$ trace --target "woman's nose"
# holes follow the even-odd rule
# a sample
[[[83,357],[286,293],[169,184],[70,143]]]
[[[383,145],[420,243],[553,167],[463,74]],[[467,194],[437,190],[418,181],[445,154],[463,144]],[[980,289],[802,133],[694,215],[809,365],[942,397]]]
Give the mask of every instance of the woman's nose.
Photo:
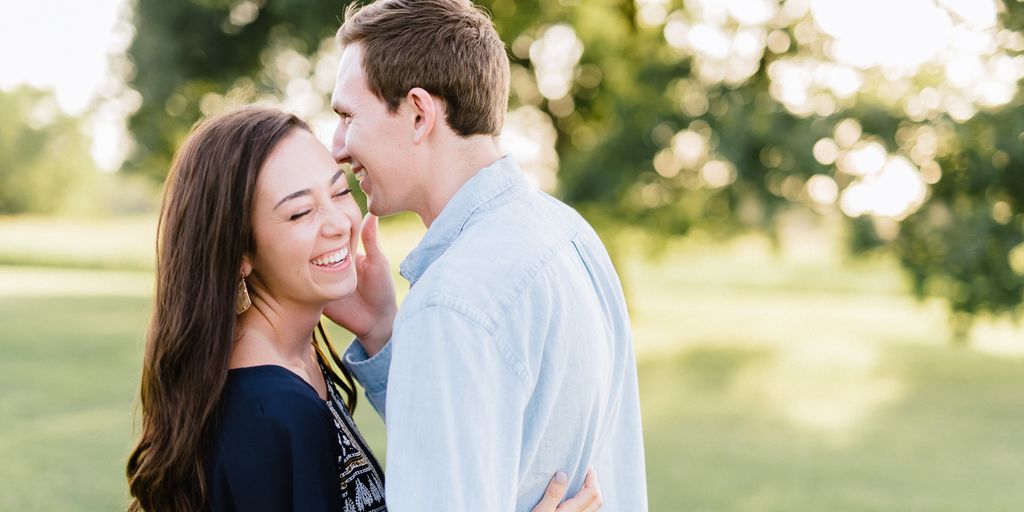
[[[324,209],[323,215],[324,221],[321,227],[322,233],[326,236],[336,236],[350,233],[352,228],[352,223],[349,218],[345,215],[343,209],[338,205],[330,203]]]

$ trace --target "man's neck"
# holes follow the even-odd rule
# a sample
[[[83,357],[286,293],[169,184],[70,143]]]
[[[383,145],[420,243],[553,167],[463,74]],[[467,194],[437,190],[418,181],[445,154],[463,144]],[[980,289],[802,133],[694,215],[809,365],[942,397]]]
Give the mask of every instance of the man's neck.
[[[418,213],[425,226],[429,228],[459,189],[480,170],[497,162],[502,156],[494,137],[478,135],[465,139],[459,139],[436,153],[431,163],[433,170],[431,174],[432,181],[424,186],[424,205]]]

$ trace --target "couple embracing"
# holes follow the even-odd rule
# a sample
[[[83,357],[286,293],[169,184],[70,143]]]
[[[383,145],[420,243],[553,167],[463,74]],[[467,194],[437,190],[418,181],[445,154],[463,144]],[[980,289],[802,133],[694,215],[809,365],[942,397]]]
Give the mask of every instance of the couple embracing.
[[[302,120],[271,108],[248,107],[200,122],[179,150],[167,179],[157,243],[157,288],[141,383],[142,431],[127,468],[132,510],[461,511],[647,510],[646,486],[635,360],[622,288],[606,251],[591,227],[571,208],[528,185],[515,161],[497,146],[509,93],[509,61],[489,17],[466,0],[379,0],[360,9],[350,9],[336,39],[343,49],[332,104],[340,119],[328,152]],[[398,309],[389,264],[378,245],[376,217],[414,211],[429,229],[400,267],[412,288]],[[382,470],[350,417],[357,402],[356,379],[387,426],[387,471]],[[325,338],[323,315],[354,333],[357,339],[341,354]],[[365,218],[352,198],[340,164],[349,163],[369,201]]]

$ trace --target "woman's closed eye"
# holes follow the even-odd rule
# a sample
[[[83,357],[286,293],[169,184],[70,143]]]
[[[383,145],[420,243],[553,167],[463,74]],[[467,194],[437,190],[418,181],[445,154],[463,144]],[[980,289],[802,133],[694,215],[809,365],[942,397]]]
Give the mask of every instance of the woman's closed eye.
[[[291,221],[295,221],[312,212],[310,211],[313,211],[308,209],[294,214],[289,217],[290,222]]]
[[[292,215],[287,219],[290,221],[296,221],[300,219],[313,211],[312,209],[306,209]],[[352,191],[349,187],[339,191],[332,194],[332,198],[340,198],[349,195]]]

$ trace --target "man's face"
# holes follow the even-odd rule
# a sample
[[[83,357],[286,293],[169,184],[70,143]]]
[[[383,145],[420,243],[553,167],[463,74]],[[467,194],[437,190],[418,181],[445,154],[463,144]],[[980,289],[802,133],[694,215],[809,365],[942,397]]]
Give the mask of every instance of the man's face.
[[[406,123],[405,104],[394,114],[389,114],[386,104],[368,89],[362,66],[362,44],[353,44],[345,47],[340,60],[336,85],[332,97],[332,107],[340,117],[332,142],[332,155],[338,163],[350,163],[368,200],[368,210],[375,215],[384,216],[412,209],[410,199],[414,197],[415,183],[411,180],[414,176],[410,169],[415,162],[411,150],[411,125]]]

